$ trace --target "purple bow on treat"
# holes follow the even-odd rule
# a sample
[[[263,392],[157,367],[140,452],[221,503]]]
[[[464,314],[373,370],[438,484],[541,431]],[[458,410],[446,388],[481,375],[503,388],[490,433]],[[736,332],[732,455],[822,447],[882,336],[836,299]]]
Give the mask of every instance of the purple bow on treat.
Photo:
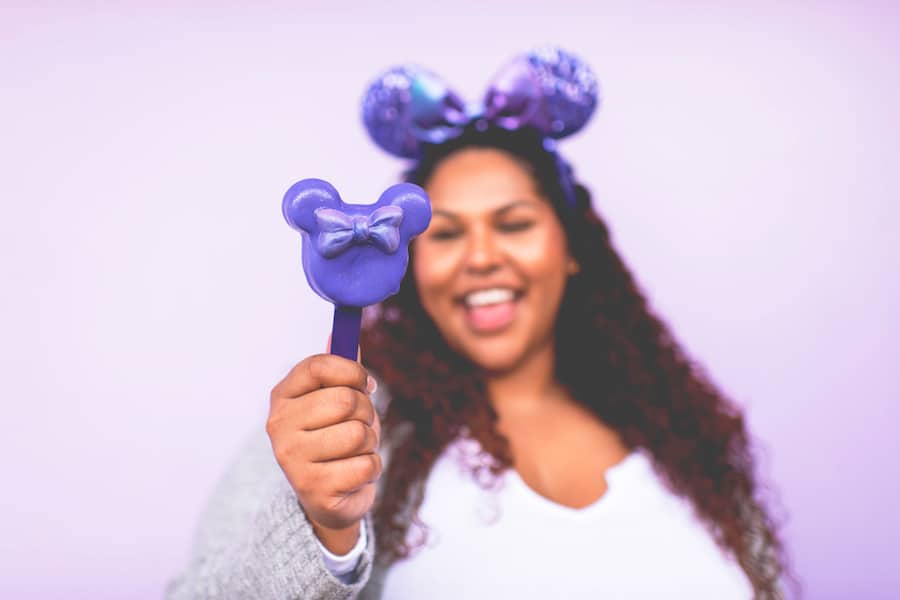
[[[332,184],[319,179],[305,179],[291,186],[283,198],[282,212],[289,225],[301,233],[302,263],[307,280],[316,293],[335,305],[335,317],[332,335],[332,352],[355,360],[360,328],[361,308],[375,304],[398,292],[408,263],[408,245],[411,239],[426,229],[431,219],[430,203],[423,189],[411,183],[401,183],[388,188],[375,203],[370,205],[345,204]]]
[[[391,254],[397,251],[400,242],[399,227],[403,217],[403,210],[397,206],[384,206],[372,212],[370,216],[360,215],[349,215],[337,209],[320,208],[315,211],[315,215],[319,232],[317,236],[316,247],[319,253],[326,258],[332,258],[343,252],[354,244],[372,244],[385,253]]]
[[[424,143],[441,143],[461,134],[465,127],[474,121],[477,126],[495,125],[512,131],[529,126],[546,138],[559,139],[572,134],[584,126],[600,102],[597,80],[588,66],[575,56],[557,48],[549,47],[534,50],[516,58],[505,66],[494,79],[481,102],[467,105],[437,76],[420,67],[408,65],[392,68],[382,74],[369,87],[363,101],[363,121],[373,140],[387,152],[403,158],[418,158]]]

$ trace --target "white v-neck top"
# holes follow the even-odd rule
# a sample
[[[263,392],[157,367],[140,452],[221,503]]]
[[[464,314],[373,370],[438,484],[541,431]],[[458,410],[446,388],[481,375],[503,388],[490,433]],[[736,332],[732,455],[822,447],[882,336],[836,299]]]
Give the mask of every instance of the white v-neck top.
[[[486,598],[563,599],[576,598],[631,599],[751,599],[752,589],[740,566],[720,550],[704,526],[694,517],[689,503],[673,495],[661,484],[645,454],[634,452],[606,472],[608,490],[598,501],[580,510],[559,505],[533,491],[513,469],[505,472],[491,489],[485,489],[474,481],[467,466],[478,460],[478,443],[467,439],[456,442],[438,459],[427,481],[419,518],[429,527],[427,544],[409,559],[395,563],[385,574],[383,597],[388,600]]]

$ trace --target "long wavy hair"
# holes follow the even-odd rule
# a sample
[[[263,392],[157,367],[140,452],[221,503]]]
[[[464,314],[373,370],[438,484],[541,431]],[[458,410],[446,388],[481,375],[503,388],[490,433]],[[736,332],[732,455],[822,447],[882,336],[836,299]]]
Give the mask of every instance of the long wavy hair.
[[[657,473],[672,492],[689,500],[717,543],[737,560],[753,586],[757,598],[780,598],[779,578],[787,573],[786,556],[773,519],[762,501],[746,423],[740,409],[722,393],[676,341],[668,327],[651,309],[610,239],[609,230],[593,208],[589,192],[582,184],[574,184],[576,207],[567,207],[555,157],[545,150],[539,137],[527,130],[512,132],[492,128],[482,132],[472,128],[451,142],[428,147],[422,159],[405,174],[407,180],[424,186],[438,164],[451,153],[469,146],[495,147],[508,152],[533,175],[538,190],[553,206],[566,231],[570,251],[581,268],[568,282],[555,324],[556,376],[572,397],[619,434],[627,448],[649,451]],[[485,375],[475,364],[450,348],[421,304],[410,268],[398,293],[366,315],[362,335],[364,362],[388,388],[391,399],[383,414],[383,438],[391,450],[373,515],[377,544],[377,561],[386,564],[408,557],[424,541],[427,527],[417,516],[430,470],[444,449],[462,435],[479,441],[485,459],[472,464],[473,478],[485,484],[513,464],[508,442],[497,430],[497,416],[486,395]]]

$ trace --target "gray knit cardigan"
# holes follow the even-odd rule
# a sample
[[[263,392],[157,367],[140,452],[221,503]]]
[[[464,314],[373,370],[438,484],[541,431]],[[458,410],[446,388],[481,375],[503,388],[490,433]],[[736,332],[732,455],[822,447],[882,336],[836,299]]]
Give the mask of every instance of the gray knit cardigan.
[[[341,600],[354,598],[372,600],[380,597],[380,572],[373,573],[374,535],[369,518],[364,521],[367,528],[368,545],[355,573],[355,583],[348,585],[341,582],[327,570],[310,524],[301,507],[294,491],[275,460],[268,437],[261,431],[249,440],[218,484],[199,522],[188,564],[166,587],[166,600],[211,599],[246,600]]]

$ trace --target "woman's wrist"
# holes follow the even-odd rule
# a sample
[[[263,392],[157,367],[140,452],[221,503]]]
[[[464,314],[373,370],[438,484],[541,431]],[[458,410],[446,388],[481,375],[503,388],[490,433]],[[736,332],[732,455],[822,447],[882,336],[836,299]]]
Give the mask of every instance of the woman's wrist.
[[[336,529],[325,527],[311,521],[312,529],[322,545],[330,552],[335,555],[341,556],[350,552],[354,547],[359,539],[361,526],[361,520],[346,528]]]

